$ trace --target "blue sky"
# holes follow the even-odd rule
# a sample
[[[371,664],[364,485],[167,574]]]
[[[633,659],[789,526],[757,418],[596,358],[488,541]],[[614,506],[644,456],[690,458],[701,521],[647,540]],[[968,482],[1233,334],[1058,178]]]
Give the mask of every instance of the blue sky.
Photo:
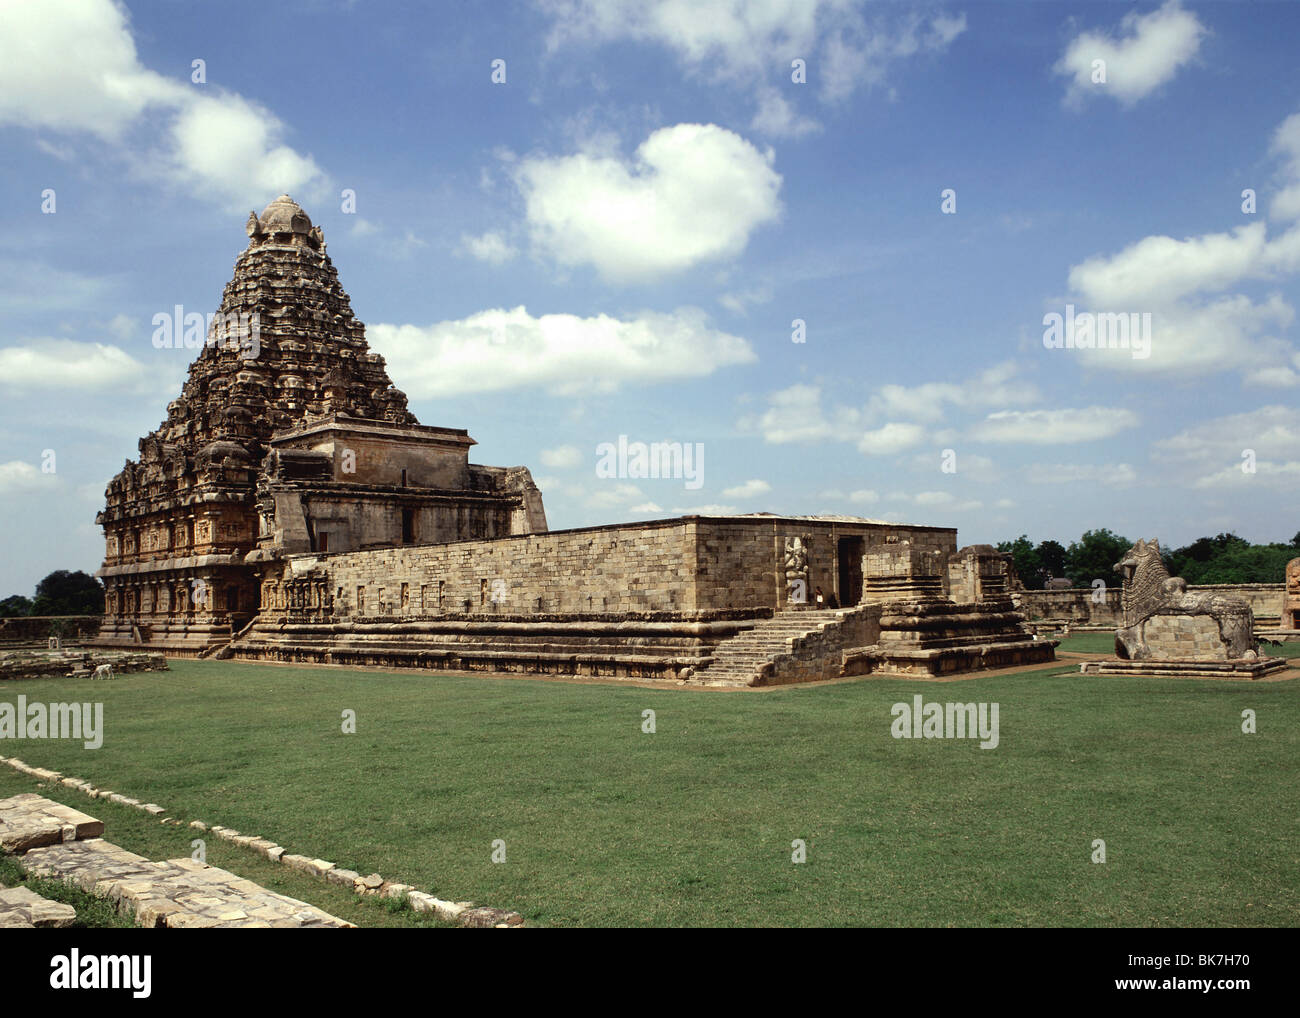
[[[1295,4],[684,2],[556,0],[496,4],[0,1],[0,525],[5,535],[0,594],[26,592],[52,568],[97,568],[103,543],[93,521],[107,483],[179,391],[191,352],[153,348],[151,318],[174,307],[213,312],[245,239],[245,217],[287,190],[320,225],[355,311],[421,423],[470,429],[476,463],[529,466],[542,486],[551,528],[706,512],[842,513],[958,528],[961,544],[1029,536],[1067,541],[1096,526],[1175,545],[1228,528],[1255,541],[1288,540],[1300,527],[1300,360],[1294,312],[1300,268],[1300,11]],[[597,446],[618,439],[702,444],[705,481],[597,477]],[[1044,316],[1074,312],[1149,316],[1149,357],[1132,349],[1047,349]]]

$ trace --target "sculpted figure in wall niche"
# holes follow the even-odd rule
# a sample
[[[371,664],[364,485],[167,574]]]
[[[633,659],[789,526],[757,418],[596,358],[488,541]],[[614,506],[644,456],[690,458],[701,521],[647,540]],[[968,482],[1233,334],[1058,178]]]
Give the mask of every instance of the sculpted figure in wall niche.
[[[787,537],[784,542],[783,566],[786,583],[788,602],[798,604],[808,603],[808,558],[811,542],[810,536],[801,536]]]

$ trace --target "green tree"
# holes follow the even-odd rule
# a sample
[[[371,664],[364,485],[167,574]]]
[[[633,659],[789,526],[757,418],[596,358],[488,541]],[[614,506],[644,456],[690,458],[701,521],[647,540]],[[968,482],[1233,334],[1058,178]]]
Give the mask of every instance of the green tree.
[[[1109,585],[1119,581],[1113,566],[1121,560],[1133,544],[1129,539],[1103,528],[1085,532],[1078,542],[1071,542],[1065,554],[1065,571],[1075,587],[1089,587],[1094,579],[1101,578]]]
[[[1038,551],[1026,535],[1022,535],[1012,542],[1000,542],[996,547],[1001,552],[1011,554],[1016,571],[1026,589],[1042,589],[1046,579]]]
[[[1064,577],[1066,573],[1065,565],[1066,561],[1066,548],[1054,540],[1047,540],[1039,543],[1036,551],[1041,564],[1041,568],[1051,577]]]
[[[104,608],[104,590],[98,580],[82,571],[57,570],[47,576],[37,584],[31,610],[31,615],[89,615],[102,613]]]
[[[25,617],[31,615],[32,603],[31,599],[25,596],[15,594],[0,600],[0,618],[12,618]]]

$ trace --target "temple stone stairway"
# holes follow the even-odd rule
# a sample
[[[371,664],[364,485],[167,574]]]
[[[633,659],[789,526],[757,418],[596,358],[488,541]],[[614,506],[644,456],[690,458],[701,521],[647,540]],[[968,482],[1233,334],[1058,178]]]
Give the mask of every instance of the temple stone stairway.
[[[828,625],[836,628],[853,609],[783,611],[771,618],[759,620],[750,628],[722,642],[715,648],[711,657],[696,673],[692,680],[704,685],[719,686],[746,686],[766,684],[776,677],[774,665],[781,659],[794,657],[809,637],[826,635]],[[836,677],[839,667],[839,647],[827,658],[832,664],[824,678]]]

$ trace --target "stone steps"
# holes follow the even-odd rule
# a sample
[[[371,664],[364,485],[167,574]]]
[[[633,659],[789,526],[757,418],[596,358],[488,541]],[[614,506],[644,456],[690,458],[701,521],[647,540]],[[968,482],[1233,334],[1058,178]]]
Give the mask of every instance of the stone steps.
[[[723,642],[716,647],[708,664],[696,672],[694,679],[705,685],[748,686],[756,679],[762,666],[783,654],[789,653],[794,640],[816,633],[843,617],[844,609],[779,613],[771,619],[758,620],[754,626]]]

